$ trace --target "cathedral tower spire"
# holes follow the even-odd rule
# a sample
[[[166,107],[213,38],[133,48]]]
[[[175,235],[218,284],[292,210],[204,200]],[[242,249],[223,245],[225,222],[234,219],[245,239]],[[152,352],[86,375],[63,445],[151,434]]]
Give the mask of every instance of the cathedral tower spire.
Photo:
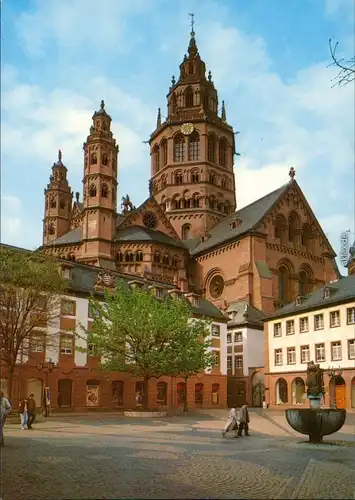
[[[111,130],[111,118],[105,109],[105,104],[102,99],[99,110],[92,117],[93,123],[90,129],[90,133],[84,146],[84,162],[82,228],[83,253],[79,260],[90,264],[105,267],[110,267],[114,268],[112,246],[116,227],[117,189],[117,158],[119,149]]]
[[[73,195],[67,179],[67,169],[62,160],[62,153],[59,149],[57,162],[53,162],[52,173],[50,177],[50,181],[44,191],[45,199],[45,211],[43,223],[43,245],[48,244],[69,231]]]
[[[190,14],[192,20],[189,45],[180,67],[180,74],[178,80],[173,76],[167,97],[168,110],[166,118],[157,127],[150,137],[151,159],[151,179],[152,191],[156,199],[161,205],[175,229],[184,240],[206,234],[211,227],[225,216],[235,211],[236,207],[233,162],[235,146],[233,128],[227,123],[224,102],[219,117],[218,94],[213,82],[211,71],[206,78],[206,66],[199,53],[194,27],[195,23],[193,14]]]

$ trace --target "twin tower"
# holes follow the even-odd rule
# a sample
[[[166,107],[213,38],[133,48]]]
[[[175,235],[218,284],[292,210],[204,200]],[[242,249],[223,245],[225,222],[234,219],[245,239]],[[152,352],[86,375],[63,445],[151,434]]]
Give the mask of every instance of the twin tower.
[[[150,138],[151,171],[150,192],[163,209],[167,217],[181,238],[185,240],[206,235],[211,227],[224,217],[236,210],[234,170],[235,138],[233,129],[227,122],[224,101],[219,105],[218,94],[213,82],[211,72],[206,75],[206,66],[200,57],[195,38],[195,34],[192,30],[188,51],[180,66],[180,74],[177,80],[173,75],[167,98],[167,117],[163,118],[159,108],[156,127]],[[43,225],[43,245],[56,244],[55,240],[70,232],[80,231],[84,254],[98,253],[104,258],[109,257],[109,249],[115,235],[117,214],[117,185],[118,147],[111,131],[111,119],[102,100],[100,109],[94,113],[89,135],[84,145],[84,160],[83,197],[80,203],[78,192],[73,204],[73,194],[67,179],[67,169],[63,163],[61,152],[53,166],[49,184],[45,190],[45,213]]]

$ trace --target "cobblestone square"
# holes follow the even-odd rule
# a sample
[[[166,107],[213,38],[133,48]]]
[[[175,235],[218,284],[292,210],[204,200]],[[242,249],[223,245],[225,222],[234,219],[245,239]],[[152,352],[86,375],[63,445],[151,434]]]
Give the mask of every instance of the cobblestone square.
[[[170,498],[202,498],[319,499],[324,498],[353,499],[355,491],[355,415],[350,413],[342,430],[327,439],[323,445],[309,445],[306,437],[295,433],[287,424],[282,412],[251,410],[251,436],[235,439],[229,434],[223,439],[221,433],[228,411],[215,410],[156,420],[128,419],[117,415],[57,416],[36,425],[33,431],[22,431],[16,425],[7,425],[5,429],[5,446],[2,451],[1,500],[57,499]]]

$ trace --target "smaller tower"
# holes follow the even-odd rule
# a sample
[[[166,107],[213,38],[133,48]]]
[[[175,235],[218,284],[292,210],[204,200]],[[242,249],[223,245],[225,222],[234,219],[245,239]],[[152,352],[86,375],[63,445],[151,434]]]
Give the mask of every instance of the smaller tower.
[[[82,217],[82,253],[80,260],[89,264],[104,267],[114,267],[114,262],[112,246],[116,228],[117,190],[117,158],[119,149],[111,130],[111,118],[105,109],[104,101],[101,101],[100,109],[93,114],[93,124],[90,129],[90,133],[84,146],[84,176],[83,181],[84,187]]]
[[[62,160],[62,154],[60,150],[58,152],[58,161],[53,164],[49,183],[44,191],[45,199],[45,213],[43,221],[43,244],[46,245],[69,231],[70,227],[70,223],[73,195],[67,179],[67,169]]]

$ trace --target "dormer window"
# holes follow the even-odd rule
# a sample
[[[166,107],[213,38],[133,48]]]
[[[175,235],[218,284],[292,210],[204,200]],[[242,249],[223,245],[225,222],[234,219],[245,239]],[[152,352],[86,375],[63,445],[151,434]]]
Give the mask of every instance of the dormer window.
[[[296,299],[295,304],[296,302],[296,306],[300,306],[302,302],[302,298],[301,296],[297,296]]]
[[[197,296],[192,296],[192,305],[196,306],[197,308],[200,304],[200,298]]]
[[[324,287],[323,293],[323,297],[324,299],[328,299],[330,296],[330,290],[327,286],[325,289]]]
[[[160,299],[161,298],[163,297],[163,290],[161,288],[157,287],[155,289],[155,294],[156,298]]]
[[[71,278],[71,270],[69,268],[65,267],[61,269],[61,274],[62,278],[67,279],[65,280],[70,280]]]
[[[242,223],[242,219],[238,218],[237,218],[230,224],[230,228],[233,229],[239,228]]]

